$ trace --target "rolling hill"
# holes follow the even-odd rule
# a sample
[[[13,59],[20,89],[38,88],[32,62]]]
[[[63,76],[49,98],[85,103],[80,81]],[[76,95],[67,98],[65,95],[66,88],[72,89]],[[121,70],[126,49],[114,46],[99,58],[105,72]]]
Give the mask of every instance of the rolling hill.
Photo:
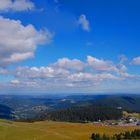
[[[14,117],[13,110],[10,108],[6,106],[2,105],[0,105],[0,118],[5,119],[13,119]]]
[[[94,133],[106,134],[111,136],[114,134],[126,131],[131,131],[135,129],[139,129],[140,127],[136,126],[127,126],[123,127],[119,126],[98,126],[91,124],[70,123],[60,122],[45,121],[39,122],[30,123],[18,122],[13,122],[4,120],[0,120],[0,140],[90,140],[91,134]]]
[[[96,106],[102,106],[111,107],[109,106],[113,107],[118,108],[116,107],[121,107],[123,111],[124,110],[135,112],[140,112],[140,96],[132,95],[123,95],[121,96],[108,96],[104,98],[95,100],[96,101],[89,102],[92,104]]]

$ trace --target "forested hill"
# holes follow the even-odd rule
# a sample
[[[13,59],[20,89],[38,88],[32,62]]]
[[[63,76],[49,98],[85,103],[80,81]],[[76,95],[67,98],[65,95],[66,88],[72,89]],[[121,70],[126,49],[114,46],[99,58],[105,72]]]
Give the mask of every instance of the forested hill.
[[[3,119],[12,119],[14,117],[13,112],[14,111],[10,108],[4,105],[0,105],[0,118]]]
[[[116,120],[122,117],[122,111],[115,108],[107,107],[97,107],[91,106],[87,106],[85,107],[74,107],[67,109],[65,109],[57,111],[46,113],[42,114],[39,118],[44,120],[47,119],[56,121],[60,121],[77,122],[94,121],[103,120],[101,121],[106,120],[114,119]]]
[[[110,107],[110,106],[115,108],[120,107],[124,110],[136,112],[140,112],[140,96],[135,96],[137,95],[133,96],[134,95],[130,96],[132,95],[126,96],[122,96],[123,95],[119,96],[108,96],[104,98],[95,100],[90,102],[92,104],[96,106],[103,106]]]

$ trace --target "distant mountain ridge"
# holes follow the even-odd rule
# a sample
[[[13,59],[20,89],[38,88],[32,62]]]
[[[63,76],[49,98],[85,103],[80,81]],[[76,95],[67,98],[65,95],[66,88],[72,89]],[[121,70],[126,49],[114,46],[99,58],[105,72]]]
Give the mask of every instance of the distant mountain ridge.
[[[43,119],[43,120],[47,119],[59,121],[81,122],[86,121],[93,121],[111,119],[118,119],[122,117],[122,113],[123,111],[136,112],[140,112],[140,96],[126,95],[121,95],[117,96],[111,95],[113,96],[107,95],[109,96],[101,96],[101,98],[97,96],[76,96],[76,98],[73,96],[68,97],[62,100],[67,106],[67,108],[60,108],[51,112],[45,112],[40,115],[42,116],[39,116],[39,119]],[[69,105],[68,107],[70,99],[71,100],[75,102],[75,105],[74,107],[70,106]],[[77,101],[79,104],[76,103]],[[65,103],[69,102],[68,103],[68,104]]]
[[[92,102],[93,105],[100,106],[102,106],[111,107],[109,106],[114,107],[121,107],[123,111],[124,110],[138,112],[140,112],[140,96],[131,96],[133,95],[127,96],[124,95],[120,96],[109,96],[102,99],[98,99]]]
[[[14,117],[13,110],[10,108],[4,105],[1,105],[0,103],[0,118],[3,119],[13,119]]]
[[[0,118],[4,118],[7,119],[11,118],[11,115],[14,111],[14,117],[15,115],[17,119],[24,119],[33,118],[39,114],[49,112],[53,112],[68,109],[74,107],[86,107],[90,106],[97,107],[104,107],[109,108],[107,107],[116,108],[120,108],[123,110],[133,112],[140,112],[140,95],[130,95],[126,94],[120,95],[106,95],[108,94],[100,95],[92,95],[86,94],[88,95],[70,95],[58,96],[60,95],[52,96],[48,95],[42,96],[25,96],[19,95],[21,96],[15,95],[17,96],[11,95],[0,95],[0,106],[1,104],[0,110],[1,108],[0,113],[1,113]]]

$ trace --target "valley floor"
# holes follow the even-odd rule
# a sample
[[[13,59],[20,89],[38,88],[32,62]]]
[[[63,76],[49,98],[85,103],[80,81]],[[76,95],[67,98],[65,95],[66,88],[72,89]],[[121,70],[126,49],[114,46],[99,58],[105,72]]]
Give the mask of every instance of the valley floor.
[[[93,132],[102,134],[104,133],[110,135],[114,135],[112,134],[118,133],[129,130],[130,131],[138,128],[139,130],[140,128],[140,126],[116,126],[98,126],[91,124],[87,124],[71,123],[59,122],[45,121],[32,123],[18,122],[13,122],[5,120],[0,120],[0,140],[90,140],[90,137]]]

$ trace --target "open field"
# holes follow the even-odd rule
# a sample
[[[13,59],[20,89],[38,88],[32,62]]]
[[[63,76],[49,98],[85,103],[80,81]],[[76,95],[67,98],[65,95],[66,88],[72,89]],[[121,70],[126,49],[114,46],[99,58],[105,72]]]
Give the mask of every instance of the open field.
[[[140,113],[129,113],[125,111],[124,110],[123,115],[126,116],[132,117],[140,119]]]
[[[101,133],[101,134],[105,133],[111,135],[115,133],[119,133],[124,131],[131,130],[138,128],[140,129],[140,127],[130,127],[110,126],[97,126],[90,124],[69,123],[61,122],[57,122],[45,121],[32,123],[14,122],[7,121],[3,120],[0,120],[0,140],[88,140],[91,135],[93,132],[97,133]]]

